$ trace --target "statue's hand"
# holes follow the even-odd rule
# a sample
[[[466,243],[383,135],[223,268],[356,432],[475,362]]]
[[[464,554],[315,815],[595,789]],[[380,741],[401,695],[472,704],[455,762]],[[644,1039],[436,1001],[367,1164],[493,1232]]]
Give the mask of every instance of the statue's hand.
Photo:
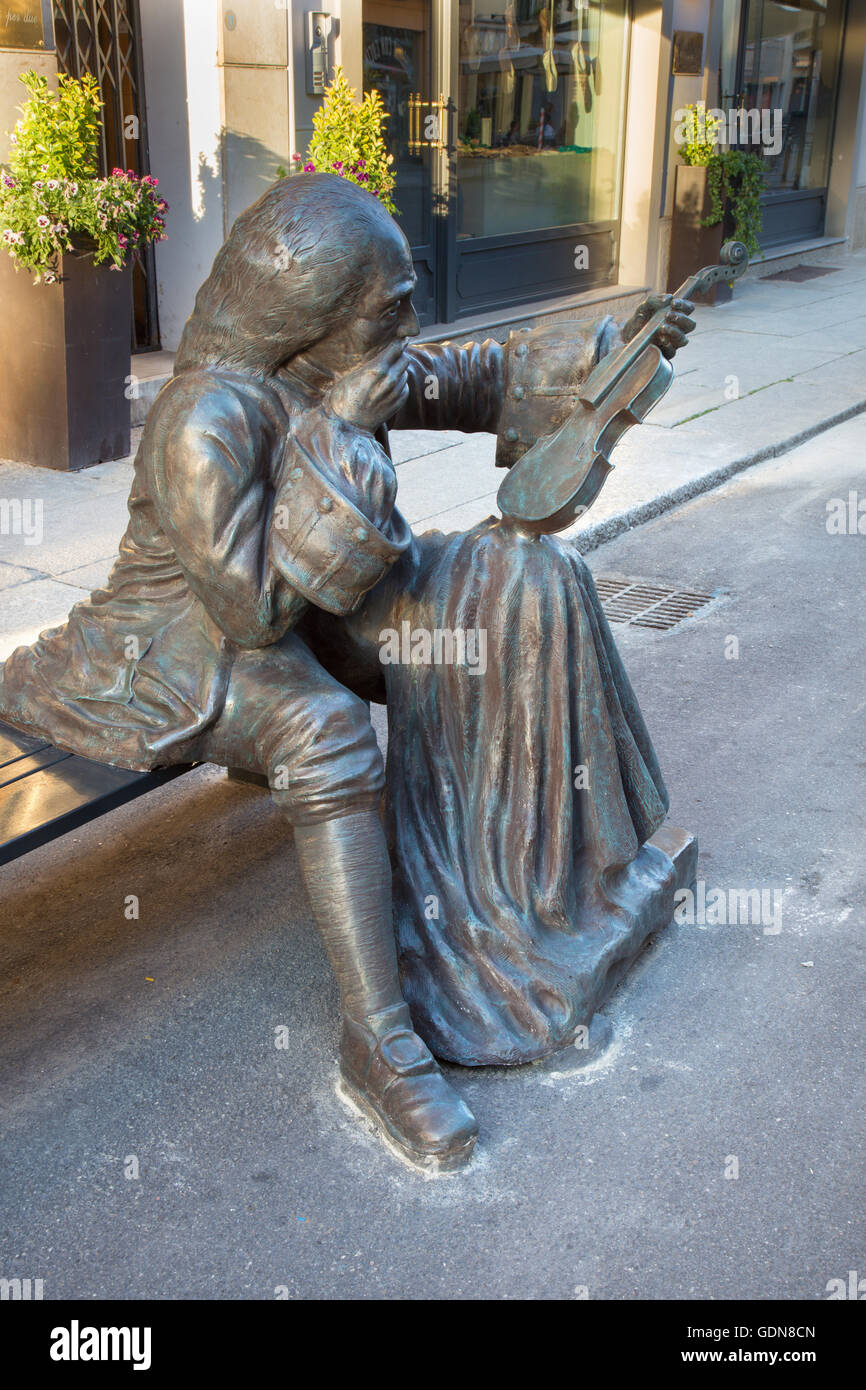
[[[665,320],[658,328],[652,338],[667,359],[672,359],[678,349],[686,345],[688,335],[696,326],[694,320],[688,316],[694,311],[694,303],[683,299],[674,299],[671,294],[648,296],[622,328],[623,339],[628,342],[653,315],[666,306],[668,310]]]
[[[348,422],[371,432],[394,415],[406,398],[408,391],[407,373],[409,364],[404,350],[407,339],[400,339],[345,373],[330,390],[330,406],[335,413]]]

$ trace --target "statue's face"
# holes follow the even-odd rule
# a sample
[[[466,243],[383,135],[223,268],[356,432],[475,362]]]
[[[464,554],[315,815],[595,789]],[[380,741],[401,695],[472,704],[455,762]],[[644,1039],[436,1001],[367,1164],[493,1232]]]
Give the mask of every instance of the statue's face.
[[[365,285],[352,313],[346,322],[322,340],[307,354],[309,358],[336,375],[340,375],[398,339],[410,337],[419,331],[419,323],[411,302],[411,297],[416,281],[408,243],[396,225],[372,244],[370,261],[364,271]]]

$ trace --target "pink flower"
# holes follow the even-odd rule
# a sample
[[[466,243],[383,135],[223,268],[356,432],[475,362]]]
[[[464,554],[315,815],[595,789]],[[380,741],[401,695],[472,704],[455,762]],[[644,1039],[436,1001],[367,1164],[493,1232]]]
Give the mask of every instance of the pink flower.
[[[48,217],[44,215],[39,215],[36,220],[37,226],[44,229],[50,226],[50,221]]]
[[[9,188],[15,188],[15,183],[13,179],[7,175],[3,175],[3,181],[4,185]]]
[[[299,163],[301,162],[302,156],[298,153],[294,153],[292,156],[292,161]]]
[[[117,176],[124,177],[124,171],[118,167],[114,167],[111,171],[111,176],[113,177]]]
[[[314,163],[310,161],[304,165],[303,171],[307,173],[311,173],[316,171]]]

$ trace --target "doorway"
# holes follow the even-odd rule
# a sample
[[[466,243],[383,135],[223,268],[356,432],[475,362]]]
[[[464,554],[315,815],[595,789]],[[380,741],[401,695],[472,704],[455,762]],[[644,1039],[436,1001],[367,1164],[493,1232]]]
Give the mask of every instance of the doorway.
[[[720,81],[721,108],[772,112],[776,150],[765,155],[766,173],[761,244],[765,248],[824,235],[830,163],[845,14],[845,0],[724,0]]]
[[[389,116],[386,131],[396,170],[395,203],[412,249],[418,278],[416,304],[422,323],[444,322],[614,283],[617,275],[628,40],[628,0],[461,0],[363,0],[364,90],[379,90]]]
[[[114,167],[131,168],[140,176],[150,173],[148,154],[138,0],[53,0],[55,46],[59,71],[76,78],[90,72],[97,80],[103,105],[99,152],[99,171],[105,177]],[[159,336],[154,249],[151,244],[135,257],[132,272],[133,307],[132,352],[159,349]]]

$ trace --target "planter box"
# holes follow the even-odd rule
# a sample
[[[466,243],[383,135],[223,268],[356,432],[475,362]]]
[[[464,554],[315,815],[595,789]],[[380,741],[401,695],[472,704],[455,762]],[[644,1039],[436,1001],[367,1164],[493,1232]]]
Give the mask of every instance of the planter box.
[[[7,253],[0,253],[0,458],[60,470],[76,469],[130,453],[130,401],[126,398],[131,354],[131,269],[120,271],[94,265],[87,255],[66,254],[63,259],[58,283],[34,285],[30,272],[19,269]]]
[[[675,174],[674,209],[671,230],[670,258],[667,290],[673,293],[690,275],[707,266],[719,263],[722,244],[727,234],[727,218],[715,226],[703,227],[701,221],[710,214],[711,202],[707,185],[707,171],[704,166],[677,165]],[[706,294],[693,296],[695,303],[716,304],[729,301],[732,297],[732,289],[724,282],[715,286]]]

